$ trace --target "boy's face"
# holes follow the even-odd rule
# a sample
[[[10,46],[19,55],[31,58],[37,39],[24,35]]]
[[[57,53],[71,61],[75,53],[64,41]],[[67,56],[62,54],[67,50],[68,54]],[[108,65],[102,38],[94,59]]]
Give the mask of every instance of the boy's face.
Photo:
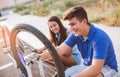
[[[79,21],[75,16],[73,19],[72,17],[69,21],[68,19],[68,24],[70,28],[75,34],[75,36],[79,36],[84,35],[85,31],[85,27],[86,21],[85,23],[84,19],[81,21]]]

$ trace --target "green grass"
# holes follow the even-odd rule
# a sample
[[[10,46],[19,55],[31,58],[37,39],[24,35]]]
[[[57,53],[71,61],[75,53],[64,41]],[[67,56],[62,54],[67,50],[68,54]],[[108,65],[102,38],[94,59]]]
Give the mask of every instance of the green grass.
[[[40,1],[39,3],[34,3],[30,5],[26,4],[20,5],[18,5],[13,8],[14,12],[24,15],[26,14],[30,14],[40,16],[48,16],[55,15],[61,18],[64,11],[71,7],[76,5],[80,5],[84,7],[86,10],[88,14],[88,17],[90,22],[101,23],[111,26],[120,26],[120,1],[114,0],[98,0],[100,1],[96,0],[48,0],[44,1]]]
[[[5,16],[4,18],[2,17],[1,16],[0,21],[8,20],[7,19]]]

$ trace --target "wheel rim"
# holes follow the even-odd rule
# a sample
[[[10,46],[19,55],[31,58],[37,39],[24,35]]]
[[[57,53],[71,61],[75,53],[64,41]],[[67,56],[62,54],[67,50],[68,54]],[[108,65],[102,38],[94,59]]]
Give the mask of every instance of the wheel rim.
[[[15,54],[13,55],[18,54],[16,55],[20,57],[14,57],[20,59],[20,60],[16,61],[19,63],[19,61],[22,62],[20,64],[22,64],[21,67],[24,67],[22,71],[25,70],[28,72],[27,70],[26,67],[27,66],[26,62],[24,58],[24,56],[22,56],[20,52],[17,52],[16,54],[16,50],[13,48],[17,45],[13,45],[11,41],[11,45],[14,47],[10,47],[13,49],[14,53]],[[12,32],[12,34],[11,39],[16,40],[14,39],[18,36],[16,36],[20,31],[24,30],[25,27],[23,27],[23,24],[22,26],[23,28],[20,28],[21,26],[19,26],[19,28],[19,30],[14,30],[17,29],[18,29],[18,27],[13,29]],[[63,75],[62,72],[63,74],[64,70],[60,71],[60,70],[57,71],[60,73],[58,73],[60,76],[58,77],[65,77]],[[39,63],[39,62],[35,62],[39,64],[39,66],[43,65]],[[54,50],[52,46],[52,49],[49,48],[50,51],[53,52],[51,51],[53,49]],[[59,64],[61,65],[63,64],[59,63],[58,61],[57,65],[58,63],[57,67]],[[49,46],[49,42],[48,45],[46,46]],[[52,55],[52,56],[56,57],[53,55]],[[42,37],[37,37],[40,38]],[[46,42],[45,40],[44,42]],[[30,73],[26,73],[28,74]],[[62,75],[61,75],[59,74],[62,74]],[[35,77],[34,75],[33,77]],[[30,28],[31,28],[31,27],[30,26]],[[40,35],[40,34],[39,33],[39,35]],[[43,40],[44,40],[44,39],[43,38]],[[15,42],[15,44],[16,44],[16,43]],[[50,54],[51,54],[52,53],[50,53]],[[42,67],[43,67],[44,66],[42,66]],[[39,68],[40,68],[41,67],[39,67]],[[24,68],[25,68],[25,69],[24,70]]]

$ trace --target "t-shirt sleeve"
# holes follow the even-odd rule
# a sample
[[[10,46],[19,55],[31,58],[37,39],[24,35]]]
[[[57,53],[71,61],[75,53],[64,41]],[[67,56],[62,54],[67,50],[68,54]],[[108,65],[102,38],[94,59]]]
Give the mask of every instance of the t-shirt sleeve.
[[[107,44],[108,39],[103,37],[104,38],[99,38],[93,42],[93,49],[94,47],[93,51],[94,49],[93,54],[93,58],[98,59],[105,59],[107,55],[108,51],[108,42]]]
[[[76,38],[74,34],[75,33],[71,33],[67,38],[64,43],[71,47],[73,47],[76,43],[75,38]]]

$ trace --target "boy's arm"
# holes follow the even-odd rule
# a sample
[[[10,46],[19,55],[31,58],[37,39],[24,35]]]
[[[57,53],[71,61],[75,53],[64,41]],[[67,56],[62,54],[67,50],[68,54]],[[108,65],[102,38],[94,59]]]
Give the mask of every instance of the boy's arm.
[[[64,43],[63,42],[60,46],[56,47],[56,49],[58,53],[59,54],[63,56],[67,56],[66,57],[71,55],[72,53],[72,48],[67,45]]]

